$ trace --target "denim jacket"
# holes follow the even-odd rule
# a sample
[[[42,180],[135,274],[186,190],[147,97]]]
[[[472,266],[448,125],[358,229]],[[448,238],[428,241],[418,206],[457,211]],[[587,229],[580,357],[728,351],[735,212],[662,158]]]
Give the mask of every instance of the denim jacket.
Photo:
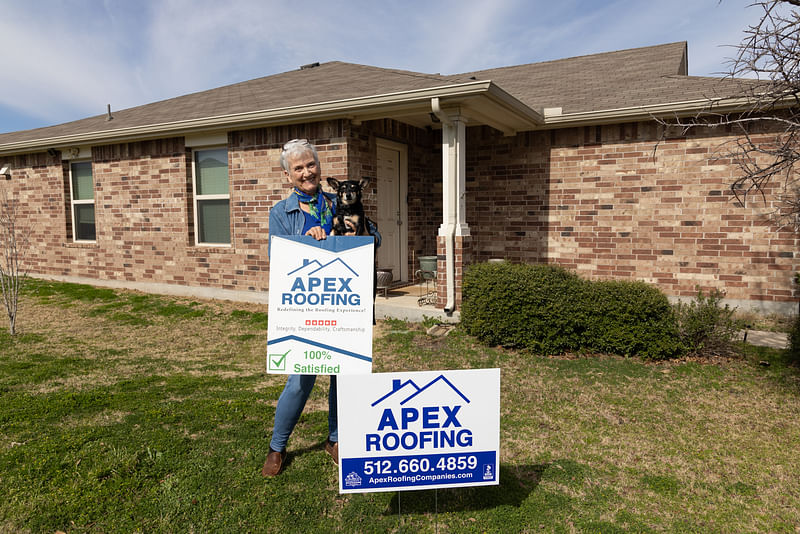
[[[298,196],[291,193],[288,197],[276,203],[270,211],[269,218],[269,229],[270,235],[301,235],[305,220],[304,214],[300,207]],[[367,224],[368,233],[375,238],[375,248],[377,249],[381,243],[381,237],[376,225],[372,221],[368,219]],[[335,194],[322,192],[325,198],[331,201],[335,213],[338,203],[338,199]]]

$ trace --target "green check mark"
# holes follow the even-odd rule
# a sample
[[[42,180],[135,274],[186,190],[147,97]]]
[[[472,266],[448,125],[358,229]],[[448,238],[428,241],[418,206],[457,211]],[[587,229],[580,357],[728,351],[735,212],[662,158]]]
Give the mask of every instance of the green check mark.
[[[269,354],[270,368],[272,370],[285,370],[286,362],[286,358],[291,349],[283,354]]]

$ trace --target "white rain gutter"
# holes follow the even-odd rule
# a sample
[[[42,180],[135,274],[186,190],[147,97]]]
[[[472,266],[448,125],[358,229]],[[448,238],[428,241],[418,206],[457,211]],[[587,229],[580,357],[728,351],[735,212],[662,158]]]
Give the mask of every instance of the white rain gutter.
[[[657,118],[683,117],[741,111],[746,109],[754,103],[752,98],[710,98],[697,100],[673,102],[643,106],[637,106],[569,113],[562,113],[560,108],[544,108],[544,129],[559,128],[584,125],[613,124]]]
[[[32,139],[4,143],[0,142],[0,154],[16,154],[74,145],[95,144],[107,144],[135,140],[159,138],[171,135],[183,135],[206,131],[228,131],[238,129],[304,122],[311,120],[321,120],[374,111],[389,113],[393,111],[415,110],[424,111],[431,97],[458,98],[488,96],[491,100],[523,117],[533,125],[543,123],[543,119],[534,111],[526,107],[492,84],[491,80],[484,80],[423,89],[418,89],[293,106],[152,124],[148,124]],[[125,109],[117,113],[117,120],[123,120]]]
[[[455,221],[452,213],[445,213],[444,232],[446,240],[445,247],[445,266],[447,299],[444,310],[447,314],[451,314],[455,307],[455,278],[454,257]],[[449,206],[451,212],[455,207],[454,192],[456,188],[455,172],[451,172],[448,161],[450,157],[449,142],[446,146],[444,142],[442,146],[443,156],[443,167],[446,171],[446,190],[451,198],[450,202],[444,202],[446,210]],[[455,125],[441,109],[439,98],[435,97],[431,99],[431,109],[435,116],[445,125],[450,128],[443,128],[443,137],[446,130],[454,131]]]

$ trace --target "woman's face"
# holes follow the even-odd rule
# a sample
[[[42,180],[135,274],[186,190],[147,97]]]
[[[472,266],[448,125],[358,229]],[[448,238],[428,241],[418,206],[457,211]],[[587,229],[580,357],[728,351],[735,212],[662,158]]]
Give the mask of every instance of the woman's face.
[[[312,151],[306,151],[302,153],[291,155],[287,157],[288,169],[285,173],[290,183],[300,191],[309,195],[313,195],[319,187],[321,171],[315,160]]]

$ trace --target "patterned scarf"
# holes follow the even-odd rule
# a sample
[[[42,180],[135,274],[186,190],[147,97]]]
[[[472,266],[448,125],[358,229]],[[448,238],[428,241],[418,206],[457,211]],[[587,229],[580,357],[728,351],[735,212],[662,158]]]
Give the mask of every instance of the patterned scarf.
[[[329,203],[319,188],[313,196],[305,194],[294,187],[293,193],[297,195],[300,202],[308,204],[310,215],[319,222],[326,232],[330,233],[332,226],[333,212]]]

